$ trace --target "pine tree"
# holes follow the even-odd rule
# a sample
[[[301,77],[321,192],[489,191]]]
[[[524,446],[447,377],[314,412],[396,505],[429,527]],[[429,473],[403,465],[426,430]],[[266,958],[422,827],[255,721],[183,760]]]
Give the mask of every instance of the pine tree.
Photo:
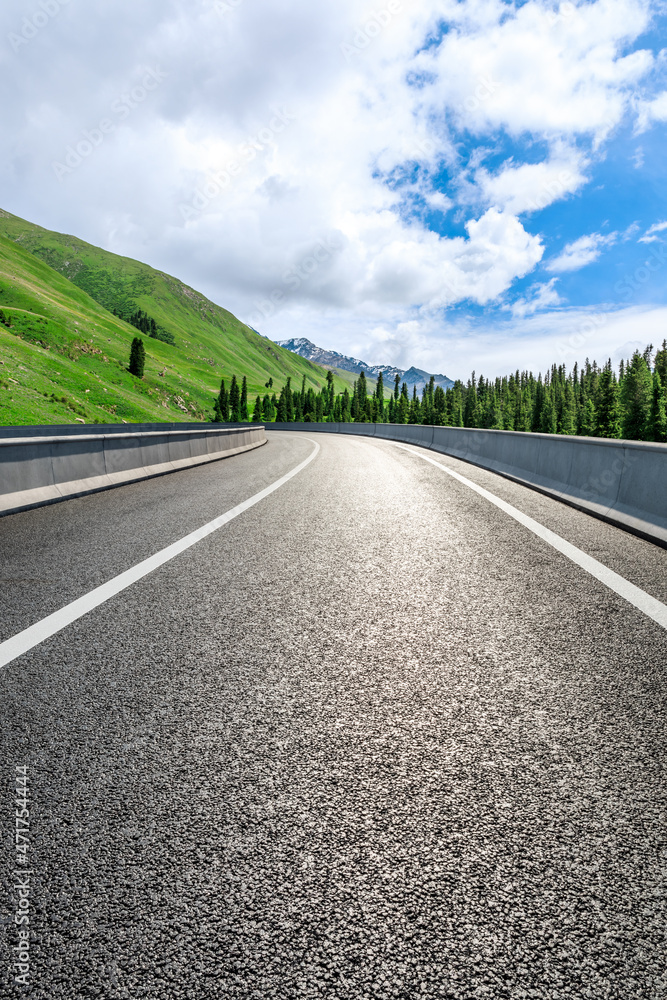
[[[262,403],[262,415],[261,420],[265,423],[272,422],[274,419],[274,409],[271,402],[271,399],[268,394],[264,395]]]
[[[343,393],[341,407],[341,422],[348,423],[352,421],[351,406],[351,398],[348,389],[346,388]]]
[[[288,376],[284,389],[285,394],[286,422],[294,422],[294,413],[293,396],[291,388],[291,378]]]
[[[131,347],[129,365],[129,372],[139,379],[143,378],[145,363],[145,348],[141,337],[135,337],[132,342]]]
[[[572,383],[568,380],[565,384],[563,395],[559,433],[566,435],[572,435],[576,434],[576,417],[574,393]]]
[[[463,417],[463,426],[472,428],[478,426],[478,402],[477,395],[475,371],[473,371],[466,388]]]
[[[404,424],[408,423],[408,416],[410,408],[410,402],[407,393],[407,388],[404,382],[403,386],[406,390],[405,394],[401,389],[401,393],[399,397],[396,418],[396,422],[400,424]]]
[[[378,377],[375,394],[375,398],[377,402],[375,419],[383,423],[384,417],[384,391],[383,374],[380,370]]]
[[[365,374],[362,370],[357,381],[357,392],[358,414],[357,419],[366,423],[369,419],[369,414],[367,410],[368,388]]]
[[[444,423],[446,403],[444,390],[439,384],[434,391],[434,423],[439,426]]]
[[[627,366],[621,389],[622,417],[622,437],[629,440],[646,440],[651,433],[650,423],[653,392],[652,376],[645,358],[639,351],[635,351],[631,360]]]
[[[619,438],[621,434],[620,411],[618,385],[610,358],[603,369],[598,381],[595,400],[596,420],[595,436],[609,438]]]
[[[594,403],[592,397],[586,397],[581,417],[581,425],[580,434],[584,436],[592,437],[596,436],[597,422],[597,416]]]
[[[236,377],[234,374],[232,377],[229,394],[230,422],[240,422],[241,418],[240,413],[240,392]]]
[[[325,416],[331,416],[333,412],[335,396],[334,377],[332,370],[328,370],[326,378],[326,386],[327,400],[325,408]]]
[[[242,382],[239,410],[240,418],[241,421],[249,421],[247,382],[246,377],[244,374]]]
[[[281,390],[277,403],[276,414],[276,422],[283,423],[287,422],[287,412],[286,391],[284,386]]]
[[[421,423],[421,407],[417,393],[416,384],[413,387],[413,394],[408,413],[408,424],[416,424]]]
[[[667,434],[666,393],[662,383],[660,373],[656,370],[653,375],[653,392],[649,426],[650,426],[650,440],[657,442],[663,442],[667,441]]]
[[[530,429],[530,414],[526,405],[525,395],[523,390],[519,387],[516,391],[515,395],[514,414],[514,430],[524,432]]]
[[[545,399],[545,393],[544,384],[540,373],[537,381],[531,418],[530,426],[531,432],[539,432],[541,425],[542,415]]]
[[[663,340],[661,349],[656,352],[655,361],[655,371],[658,375],[661,381],[663,389],[667,395],[667,340]]]
[[[353,385],[351,400],[351,416],[353,421],[357,421],[359,418],[358,384],[355,378]]]
[[[557,433],[557,416],[554,401],[552,387],[549,385],[545,387],[545,393],[540,426],[540,432],[548,434],[553,434]]]
[[[220,392],[214,403],[214,422],[229,422],[229,396],[225,388],[225,383],[223,378],[221,382]]]
[[[253,412],[253,419],[252,417],[254,423],[262,423],[263,419],[263,413],[262,400],[259,394],[257,396]]]
[[[453,388],[448,390],[446,395],[448,407],[447,416],[448,426],[463,427],[463,401],[462,392],[463,386],[460,380],[457,380]]]
[[[487,426],[491,429],[502,429],[503,425],[503,417],[499,394],[494,387],[492,394],[490,412],[490,417]]]

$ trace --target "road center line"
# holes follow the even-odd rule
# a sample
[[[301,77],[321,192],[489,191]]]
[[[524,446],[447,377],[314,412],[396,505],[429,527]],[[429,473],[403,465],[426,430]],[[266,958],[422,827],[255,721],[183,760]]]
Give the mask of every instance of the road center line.
[[[314,446],[314,450],[306,460],[269,486],[224,514],[81,597],[54,613],[0,644],[0,668],[5,667],[16,658],[41,643],[183,552],[228,523],[273,493],[302,471],[318,454],[320,446],[310,439],[306,439]]]
[[[561,537],[482,487],[432,458],[401,444],[394,445],[423,460],[432,464],[448,475],[462,483],[499,508],[635,607],[667,630],[667,606],[656,599]]]

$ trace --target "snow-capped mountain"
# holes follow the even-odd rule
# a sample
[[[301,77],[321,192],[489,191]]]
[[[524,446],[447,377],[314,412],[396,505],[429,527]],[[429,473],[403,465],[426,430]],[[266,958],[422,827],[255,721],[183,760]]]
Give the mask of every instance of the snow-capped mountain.
[[[335,351],[328,351],[318,347],[306,338],[294,338],[289,340],[278,342],[278,346],[281,346],[317,364],[331,368],[335,367],[356,373],[367,372],[369,367],[364,362],[352,357],[345,356]]]
[[[343,355],[338,352],[322,349],[306,338],[293,338],[277,344],[313,362],[328,368],[338,368],[358,374],[362,373],[376,380],[381,372],[385,386],[390,387],[398,374],[401,384],[405,381],[410,391],[416,386],[419,395],[430,380],[432,374],[412,366],[407,370],[402,370],[390,365],[370,365],[359,359]],[[445,389],[453,387],[454,382],[444,375],[438,374],[433,376],[436,384]]]

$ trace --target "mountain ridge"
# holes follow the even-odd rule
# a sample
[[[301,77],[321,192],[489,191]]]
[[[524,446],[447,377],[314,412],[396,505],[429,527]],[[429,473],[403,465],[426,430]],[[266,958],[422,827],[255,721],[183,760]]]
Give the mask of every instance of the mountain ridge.
[[[454,381],[442,374],[433,374],[413,366],[405,370],[386,364],[370,365],[359,359],[319,347],[305,337],[276,341],[278,346],[285,348],[312,362],[324,367],[337,368],[359,374],[363,373],[377,380],[381,372],[385,387],[389,387],[398,375],[401,383],[405,382],[411,391],[415,386],[419,394],[433,376],[435,385],[439,385],[445,390],[454,386]]]
[[[134,259],[114,254],[72,235],[52,231],[0,210],[0,425],[24,424],[146,422],[210,419],[221,379],[246,376],[250,401],[267,392],[266,383],[273,379],[272,392],[278,392],[289,377],[296,386],[306,377],[306,385],[318,391],[327,376],[325,370],[263,338],[231,313],[176,277]],[[141,309],[169,339],[145,337],[146,365],[144,379],[135,379],[127,370],[131,342],[139,331],[126,320]],[[337,376],[337,392],[347,384]]]

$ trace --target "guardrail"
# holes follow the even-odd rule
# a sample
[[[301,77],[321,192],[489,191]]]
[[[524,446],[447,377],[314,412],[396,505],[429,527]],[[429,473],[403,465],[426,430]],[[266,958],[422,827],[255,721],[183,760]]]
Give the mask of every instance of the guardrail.
[[[166,424],[14,427],[0,427],[0,516],[119,486],[232,456],[262,446],[267,441],[263,425],[208,425],[200,424]]]
[[[375,437],[418,445],[462,460],[497,473],[667,548],[667,444],[522,432],[414,425],[343,423],[283,423],[267,425],[268,430],[291,430],[350,434]]]

